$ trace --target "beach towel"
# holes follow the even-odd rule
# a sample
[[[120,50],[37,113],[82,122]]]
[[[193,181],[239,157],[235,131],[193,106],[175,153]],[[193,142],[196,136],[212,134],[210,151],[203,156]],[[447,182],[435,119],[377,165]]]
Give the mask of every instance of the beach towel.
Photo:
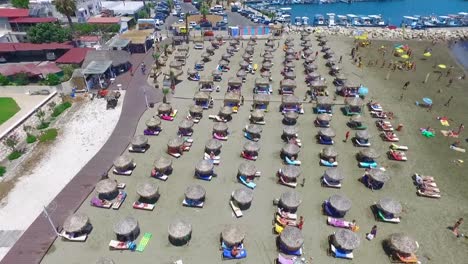
[[[143,237],[140,241],[136,249],[136,251],[141,252],[143,252],[145,249],[148,243],[152,236],[152,234],[150,233],[145,233]]]
[[[447,137],[449,137],[458,138],[458,134],[457,133],[452,131],[453,130],[440,130],[441,134]]]
[[[449,121],[448,123],[448,118],[446,117],[437,117],[437,118],[440,122],[442,126],[450,126]]]
[[[460,152],[464,153],[467,151],[465,149],[461,148],[451,145],[450,148],[450,149]]]

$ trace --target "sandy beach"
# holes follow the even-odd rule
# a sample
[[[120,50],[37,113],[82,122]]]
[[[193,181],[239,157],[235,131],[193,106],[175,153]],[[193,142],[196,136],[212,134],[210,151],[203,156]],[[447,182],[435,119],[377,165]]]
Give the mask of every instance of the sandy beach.
[[[464,263],[468,239],[455,237],[448,228],[461,216],[468,220],[467,195],[468,181],[464,178],[465,164],[458,164],[453,161],[459,159],[466,161],[466,153],[455,152],[448,147],[455,139],[441,136],[440,129],[457,129],[460,123],[468,124],[465,105],[468,100],[467,81],[456,79],[464,73],[451,56],[449,49],[443,43],[432,46],[431,42],[408,41],[398,43],[407,44],[412,48],[417,67],[416,71],[395,71],[386,79],[389,68],[367,67],[368,61],[381,58],[377,50],[382,44],[390,49],[398,42],[374,41],[369,48],[360,48],[364,69],[351,63],[350,53],[354,39],[342,37],[329,37],[329,45],[338,57],[343,55],[343,73],[351,80],[369,88],[369,96],[365,99],[380,102],[385,110],[395,112],[394,126],[401,123],[405,127],[398,133],[401,145],[409,145],[408,162],[389,161],[385,155],[390,144],[381,140],[373,119],[367,109],[363,115],[371,134],[373,147],[380,152],[379,165],[384,166],[392,177],[382,190],[371,191],[358,181],[365,171],[357,166],[355,155],[360,149],[342,141],[348,128],[345,123],[350,119],[339,111],[344,98],[338,95],[331,124],[337,133],[335,146],[339,153],[339,167],[346,175],[341,190],[321,187],[320,178],[326,168],[319,165],[318,154],[324,146],[316,143],[315,136],[318,130],[313,124],[316,116],[312,111],[314,104],[304,103],[305,114],[299,117],[298,124],[302,145],[299,157],[302,161],[300,182],[305,178],[305,186],[296,188],[303,200],[297,214],[304,216],[304,257],[313,259],[313,263],[339,263],[343,261],[327,256],[328,236],[338,229],[326,225],[326,217],[321,212],[321,203],[333,194],[344,194],[352,200],[352,207],[346,216],[347,220],[356,219],[360,229],[361,246],[354,251],[355,259],[348,263],[390,263],[381,242],[394,232],[406,232],[419,242],[420,248],[417,253],[422,263]],[[132,176],[110,176],[126,184],[127,199],[119,210],[101,209],[88,205],[95,192],[84,201],[79,211],[89,215],[93,230],[85,243],[66,242],[58,238],[49,250],[42,263],[88,263],[94,263],[99,257],[106,256],[118,263],[170,263],[181,258],[186,263],[222,263],[219,248],[219,234],[225,225],[236,223],[247,232],[245,241],[248,257],[235,263],[273,263],[278,254],[272,227],[273,214],[276,209],[272,201],[290,188],[277,184],[276,171],[283,166],[279,153],[284,144],[280,137],[282,132],[282,115],[278,111],[281,98],[278,92],[284,53],[281,49],[276,50],[272,72],[274,91],[260,141],[261,147],[259,157],[255,164],[262,176],[258,179],[251,208],[245,211],[243,217],[238,219],[233,215],[229,202],[232,191],[245,187],[236,180],[237,168],[244,161],[239,156],[244,141],[242,128],[247,125],[255,78],[260,76],[258,72],[254,75],[249,74],[241,89],[246,103],[228,124],[231,133],[228,141],[223,143],[220,165],[214,168],[218,176],[208,183],[194,178],[194,165],[202,159],[205,144],[211,137],[213,121],[208,119],[208,114],[217,114],[222,104],[228,81],[238,71],[243,48],[231,58],[231,70],[223,75],[223,81],[214,84],[221,86],[221,92],[211,94],[215,100],[213,109],[206,110],[200,123],[194,126],[194,142],[191,150],[173,162],[174,172],[165,183],[149,177],[154,160],[162,156],[169,156],[165,153],[168,140],[175,137],[179,123],[186,115],[198,86],[196,82],[187,81],[186,70],[191,69],[203,51],[192,49],[174,96],[168,100],[179,112],[174,122],[163,122],[160,136],[149,138],[150,149],[144,154],[129,154],[138,164]],[[114,239],[113,224],[129,214],[138,219],[141,231],[138,242],[146,231],[154,235],[144,252],[111,251],[108,246],[109,240]],[[398,224],[376,222],[370,207],[382,197],[391,197],[400,201],[403,206],[402,222]],[[161,195],[153,212],[132,209],[132,203],[137,200],[136,185],[145,181],[157,182]],[[192,224],[193,232],[189,246],[173,247],[168,240],[167,227],[176,218],[183,218]],[[435,177],[443,197],[436,200],[417,196],[411,177],[415,172]],[[206,188],[206,201],[203,209],[182,207],[185,188],[194,182]],[[295,61],[298,88],[295,93],[301,99],[308,89],[304,81],[303,60]],[[320,74],[327,79],[328,90],[332,96],[335,89],[324,60],[321,56],[316,62]],[[227,47],[227,43],[219,48],[201,74],[211,74]],[[437,81],[439,74],[434,72],[433,64],[454,65],[450,77],[443,76]],[[416,106],[414,101],[421,101],[422,97],[429,97],[435,102],[432,111]],[[253,61],[260,66],[265,40],[260,40],[256,46]],[[151,109],[144,114],[136,131],[137,136],[143,132],[146,120],[155,114],[156,109]],[[436,130],[436,137],[428,139],[420,135],[419,128],[429,126]],[[365,235],[375,223],[378,227],[377,237],[371,241],[365,240]],[[442,127],[436,117],[445,116],[450,118],[450,127]],[[426,47],[432,47],[432,57],[424,61],[422,54]],[[300,34],[291,34],[295,39],[296,52],[300,49]],[[464,140],[468,135],[465,131],[459,139],[463,148],[468,147]],[[386,61],[395,60],[391,52],[387,52]],[[320,50],[314,37],[312,50]],[[402,86],[406,81],[410,81],[408,89],[403,91]],[[453,99],[448,107],[443,106],[452,95]],[[427,83],[423,83],[427,73],[431,73]],[[454,83],[449,87],[445,87],[452,77]],[[284,35],[279,41],[281,47],[284,42]],[[465,223],[460,230],[468,230]]]

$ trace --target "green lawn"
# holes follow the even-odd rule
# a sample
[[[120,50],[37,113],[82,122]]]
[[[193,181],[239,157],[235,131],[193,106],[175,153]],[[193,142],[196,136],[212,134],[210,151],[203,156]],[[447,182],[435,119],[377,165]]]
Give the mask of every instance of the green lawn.
[[[7,121],[9,119],[13,116],[19,111],[20,111],[20,108],[15,101],[15,100],[9,97],[0,97],[0,125]]]

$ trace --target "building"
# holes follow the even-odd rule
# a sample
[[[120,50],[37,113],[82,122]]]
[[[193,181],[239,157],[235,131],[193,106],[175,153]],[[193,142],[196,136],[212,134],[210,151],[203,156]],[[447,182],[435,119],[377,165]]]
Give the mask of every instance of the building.
[[[0,8],[0,43],[18,42],[18,38],[16,36],[12,31],[10,24],[10,20],[13,19],[28,17],[29,15],[29,10],[27,9],[5,8]]]
[[[135,17],[138,12],[144,8],[144,2],[142,1],[102,1],[101,4],[102,4],[102,8],[105,9],[109,10],[116,16],[131,16]]]
[[[75,0],[77,8],[75,11],[75,15],[71,18],[75,22],[85,23],[90,17],[95,16],[100,14],[102,10],[101,1],[99,0]],[[40,17],[42,16],[55,17],[59,19],[64,22],[67,22],[67,18],[62,14],[56,10],[52,0],[30,0],[30,15]]]

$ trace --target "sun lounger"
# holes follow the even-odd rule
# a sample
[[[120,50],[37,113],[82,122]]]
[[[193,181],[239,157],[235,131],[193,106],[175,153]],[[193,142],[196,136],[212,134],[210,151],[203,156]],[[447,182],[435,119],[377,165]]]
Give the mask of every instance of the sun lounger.
[[[182,204],[185,206],[190,207],[192,207],[203,208],[204,204],[204,202],[202,201],[197,201],[197,202],[190,200],[184,199]]]
[[[209,154],[205,152],[204,155],[204,159],[207,160],[220,160],[220,156],[218,156],[210,157],[210,156]]]
[[[66,240],[71,241],[78,242],[82,242],[86,241],[86,240],[88,236],[87,234],[83,234],[79,236],[73,236],[70,234],[64,231],[63,230],[60,234],[61,237]]]
[[[327,181],[325,177],[323,177],[321,178],[322,182],[322,186],[330,187],[335,188],[341,188],[342,186],[342,184],[340,183],[331,183]]]
[[[171,153],[173,152],[167,152],[168,154],[176,158],[178,158],[182,155],[179,153],[175,153],[177,152]]]
[[[326,160],[322,159],[320,159],[320,164],[327,167],[334,167],[338,166],[338,162],[336,161],[335,161],[332,163]]]
[[[252,181],[250,181],[248,182],[246,178],[244,177],[246,176],[239,176],[239,178],[240,182],[246,186],[247,187],[251,189],[255,189],[256,185],[257,184]]]
[[[121,190],[118,195],[116,199],[116,200],[112,206],[112,209],[117,210],[119,209],[122,204],[125,200],[127,196],[127,194],[126,192]]]
[[[233,212],[237,218],[244,216],[243,215],[243,214],[239,207],[236,206],[233,201],[230,201],[230,205],[233,211]]]
[[[292,188],[296,188],[297,186],[297,182],[286,182],[281,175],[280,177],[279,175],[279,182],[284,185]]]
[[[292,160],[288,158],[290,157],[286,156],[285,156],[284,160],[286,164],[290,165],[294,165],[299,166],[301,165],[301,161],[297,160]]]
[[[155,136],[159,135],[161,131],[159,130],[153,130],[145,129],[144,131],[144,135],[149,136]]]
[[[330,249],[334,257],[339,258],[349,259],[353,259],[354,257],[352,252],[348,253],[342,251],[338,249],[331,243],[330,244]]]
[[[178,112],[178,110],[177,109],[173,109],[170,115],[171,117],[175,118]]]
[[[296,260],[297,257],[290,258],[286,256],[281,255],[283,254],[278,254],[277,262],[275,263],[280,264],[293,264],[297,263]]]
[[[253,121],[249,115],[249,120],[251,120],[251,123],[254,124],[260,125],[264,125],[267,123],[264,121]]]
[[[450,148],[450,149],[460,152],[464,153],[467,151],[465,149],[451,145]]]
[[[118,189],[124,189],[126,186],[126,184],[124,183],[118,183],[117,186]]]
[[[135,148],[132,146],[131,145],[128,149],[129,152],[136,153],[145,153],[147,151],[147,147],[141,148]]]
[[[209,115],[209,119],[213,119],[214,121],[221,122],[227,122],[228,120],[222,118],[217,115]]]
[[[247,253],[245,249],[241,249],[239,250],[239,254],[236,256],[232,256],[231,251],[230,249],[223,249],[223,253],[222,255],[224,259],[242,259],[247,257]]]
[[[459,135],[457,135],[459,134],[451,130],[440,130],[441,134],[444,136],[449,137],[458,138]]]
[[[201,175],[197,174],[197,176],[196,174],[197,178],[202,179],[200,180],[211,181],[213,176],[211,175]]]
[[[281,217],[286,218],[292,220],[297,220],[297,214],[293,213],[287,212],[282,211],[279,207],[277,210],[277,212]]]
[[[151,174],[151,177],[153,177],[160,180],[165,181],[168,179],[168,175],[158,172],[154,173],[156,174]]]
[[[418,189],[417,192],[418,195],[421,196],[431,198],[439,198],[441,197],[440,193],[428,192],[424,192]]]
[[[133,204],[133,208],[135,209],[139,209],[152,211],[153,210],[155,206],[154,204],[144,203],[136,201]]]
[[[114,167],[113,172],[114,174],[126,176],[130,176],[132,174],[133,170],[134,169],[130,169],[125,171],[119,171],[115,168]]]
[[[391,256],[391,262],[394,263],[411,263],[415,264],[420,263],[418,260],[417,256],[414,253],[406,257],[401,255],[396,252]]]
[[[409,149],[408,147],[403,145],[399,145],[392,143],[390,146],[390,147],[392,150],[396,150],[405,151]]]
[[[370,162],[359,162],[359,167],[362,168],[377,168],[377,166],[378,166],[376,162],[368,163]]]
[[[137,247],[136,246],[136,251],[141,252],[143,252],[148,244],[150,239],[152,238],[152,234],[150,233],[145,233],[143,237],[140,241]]]
[[[245,158],[243,159],[251,160],[255,161],[258,157],[259,156],[251,156],[247,155],[243,152],[241,152],[241,157]]]
[[[335,218],[331,217],[327,217],[327,224],[335,227],[342,228],[349,228],[351,226],[351,222],[340,219]]]
[[[377,209],[377,214],[379,219],[384,222],[396,223],[400,223],[400,217],[388,218],[380,211],[382,210]]]
[[[284,229],[284,227],[276,222],[275,222],[274,226],[274,230],[276,234],[281,234],[281,233]]]
[[[174,117],[166,115],[160,115],[161,120],[169,121],[173,121],[174,119]]]
[[[297,226],[297,221],[281,217],[279,214],[276,214],[275,219],[276,223],[277,223],[284,227],[285,226],[287,225],[292,226]]]
[[[123,242],[115,240],[111,240],[109,244],[109,248],[111,249],[118,250],[131,250],[136,248],[136,244],[133,242]]]
[[[183,264],[182,260],[178,260],[174,262],[172,263],[174,264]]]
[[[285,248],[284,247],[281,243],[280,245],[280,251],[288,255],[290,255],[301,256],[303,252],[302,253],[302,248],[299,249],[295,251],[291,251]]]
[[[91,199],[91,206],[95,206],[96,207],[109,209],[112,205],[112,202],[106,200],[102,200],[96,197],[95,197]]]
[[[213,133],[213,138],[224,141],[228,140],[228,136],[221,136],[216,133]]]

